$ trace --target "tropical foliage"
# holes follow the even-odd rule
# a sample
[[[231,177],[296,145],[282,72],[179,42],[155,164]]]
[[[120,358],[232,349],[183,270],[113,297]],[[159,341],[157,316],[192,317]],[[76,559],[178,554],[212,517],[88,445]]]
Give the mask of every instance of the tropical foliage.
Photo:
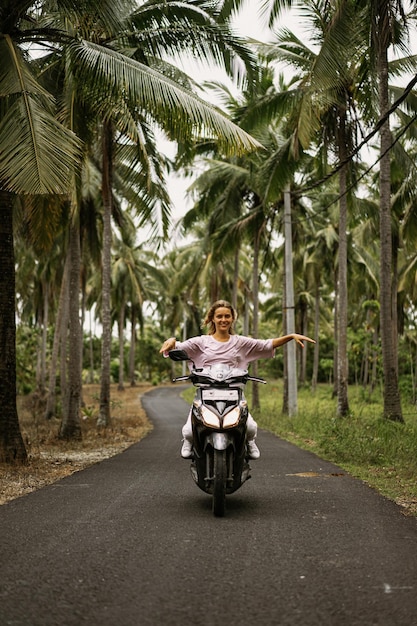
[[[101,381],[100,427],[110,424],[110,380],[122,386],[146,379],[156,384],[168,378],[171,365],[159,358],[157,350],[164,337],[198,334],[208,302],[220,297],[230,299],[240,312],[239,331],[262,337],[276,336],[287,331],[289,290],[284,231],[284,192],[290,196],[295,331],[315,337],[317,344],[297,353],[298,384],[311,386],[313,393],[321,381],[333,384],[339,418],[349,418],[349,385],[361,385],[369,398],[378,385],[384,390],[382,416],[402,422],[401,396],[417,399],[416,268],[416,203],[415,170],[417,101],[413,82],[405,87],[407,71],[415,74],[416,61],[407,46],[417,18],[399,2],[338,0],[272,1],[259,2],[274,27],[283,9],[294,4],[310,38],[301,41],[289,28],[273,29],[266,44],[247,43],[233,34],[230,19],[241,2],[90,0],[78,4],[68,0],[35,2],[2,0],[0,46],[2,65],[0,81],[0,400],[4,409],[0,423],[0,461],[25,461],[26,453],[19,429],[15,395],[36,390],[45,406],[44,419],[61,418],[60,437],[78,438],[83,381]],[[234,89],[219,82],[206,86],[206,94],[180,69],[179,60],[184,53],[221,66],[235,81]],[[190,178],[189,209],[178,224],[171,226],[168,176],[174,169]],[[283,350],[273,361],[258,363],[267,375],[288,377],[289,363]],[[161,134],[178,148],[173,161],[161,152]],[[260,404],[254,387],[253,404]]]

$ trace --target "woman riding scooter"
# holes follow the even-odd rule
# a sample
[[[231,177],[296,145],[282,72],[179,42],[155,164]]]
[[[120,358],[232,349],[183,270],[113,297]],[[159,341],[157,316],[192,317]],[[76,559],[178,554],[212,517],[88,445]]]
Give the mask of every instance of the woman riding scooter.
[[[263,358],[272,358],[275,354],[275,349],[292,340],[296,341],[300,346],[304,347],[303,341],[315,343],[313,339],[306,336],[294,333],[280,337],[265,340],[255,339],[235,334],[234,327],[237,317],[237,313],[231,304],[223,299],[212,304],[204,320],[204,326],[208,326],[208,334],[194,337],[179,343],[174,336],[166,340],[159,351],[166,356],[172,349],[180,349],[185,350],[197,368],[204,367],[221,363],[242,369],[247,369],[250,362]],[[251,459],[256,459],[260,458],[260,452],[256,444],[257,424],[249,413],[247,424],[247,440],[248,454]],[[191,413],[182,429],[183,441],[181,452],[182,458],[190,458],[192,454],[192,436]]]

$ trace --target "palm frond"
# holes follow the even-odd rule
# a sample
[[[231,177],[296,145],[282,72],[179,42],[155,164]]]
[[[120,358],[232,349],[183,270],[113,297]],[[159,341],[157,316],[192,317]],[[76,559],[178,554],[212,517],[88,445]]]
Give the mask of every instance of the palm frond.
[[[263,15],[268,16],[270,26],[273,26],[275,20],[279,17],[283,10],[289,8],[295,4],[297,0],[262,0],[260,12]]]
[[[194,94],[158,72],[140,63],[102,46],[84,41],[72,43],[70,47],[74,74],[83,79],[86,86],[85,96],[102,108],[102,115],[109,114],[109,100],[111,104],[122,98],[126,98],[140,109],[140,115],[152,115],[163,125],[169,125],[176,130],[178,140],[190,137],[190,131],[204,133],[209,136],[217,135],[222,148],[231,153],[241,153],[263,147],[254,138],[234,124],[217,109]],[[107,86],[107,98],[102,98],[103,90]],[[93,86],[100,87],[100,91]]]
[[[223,4],[223,9],[219,12],[220,3],[200,2],[185,2],[177,0],[153,0],[139,7],[131,19],[135,29],[133,33],[133,40],[139,42],[137,60],[143,60],[140,55],[145,51],[147,58],[149,53],[162,58],[182,56],[184,52],[198,59],[224,67],[227,72],[239,80],[243,65],[250,80],[256,75],[257,66],[255,55],[247,46],[247,42],[232,32],[228,24],[228,10]],[[236,5],[241,0],[234,0]]]
[[[53,114],[51,97],[34,78],[20,51],[13,43],[9,37],[2,38],[0,51],[3,62],[0,77],[0,105],[1,109],[0,134],[0,184],[3,189],[16,193],[29,194],[42,194],[51,193],[62,194],[68,192],[79,158],[80,143],[73,133],[58,122]]]
[[[50,1],[46,0],[40,4],[32,2],[25,2],[33,6],[28,11],[29,16],[34,16],[41,28],[54,28],[63,34],[63,23],[76,25],[77,32],[81,36],[86,36],[91,33],[93,26],[96,32],[106,33],[108,38],[112,33],[119,32],[126,27],[126,18],[135,8],[137,3],[133,0],[98,0],[64,0]]]
[[[0,179],[3,189],[17,193],[28,194],[67,193],[70,187],[74,172],[79,162],[79,142],[74,134],[61,125],[56,119],[37,103],[33,97],[25,93],[16,99],[0,122]]]

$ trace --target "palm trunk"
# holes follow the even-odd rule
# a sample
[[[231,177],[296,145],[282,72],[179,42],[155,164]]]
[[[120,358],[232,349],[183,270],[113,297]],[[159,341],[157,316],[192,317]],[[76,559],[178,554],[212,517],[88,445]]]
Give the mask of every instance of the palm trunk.
[[[48,323],[49,313],[49,284],[47,280],[42,282],[43,290],[43,296],[44,294],[43,303],[42,328],[41,342],[39,354],[39,367],[37,373],[37,389],[42,398],[44,396],[46,391],[45,387],[46,375],[46,362],[47,340]]]
[[[66,406],[68,389],[67,378],[67,364],[68,342],[68,334],[70,310],[70,272],[71,262],[70,257],[71,253],[69,249],[68,254],[67,283],[63,293],[64,297],[62,313],[62,317],[59,330],[60,334],[60,380],[61,402],[62,407]]]
[[[97,423],[99,427],[107,427],[110,423],[110,373],[111,351],[111,246],[112,242],[111,229],[112,197],[112,129],[110,123],[104,123],[103,128],[103,141],[102,145],[103,155],[102,189],[103,203],[103,238],[102,261],[102,348],[100,408]]]
[[[62,421],[60,431],[60,438],[70,440],[78,440],[82,439],[80,417],[81,395],[81,331],[79,315],[80,273],[80,235],[77,219],[70,227],[70,261],[69,284],[69,348],[68,381]]]
[[[94,349],[93,340],[92,317],[92,312],[90,308],[89,313],[89,365],[90,369],[89,378],[89,382],[92,384],[94,381],[94,370],[95,372],[94,363]]]
[[[27,461],[27,454],[20,430],[16,402],[16,332],[15,309],[15,275],[13,225],[13,196],[8,192],[0,191],[0,404],[1,408],[0,419],[0,463],[23,463]]]
[[[239,257],[240,247],[238,246],[235,252],[234,259],[234,272],[233,283],[232,296],[232,300],[231,305],[237,310],[238,303],[237,302],[238,291],[239,275]]]
[[[361,378],[361,383],[365,390],[368,386],[370,381],[369,369],[370,353],[370,348],[371,338],[367,332],[367,336],[364,348],[363,363],[363,372]],[[368,309],[366,313],[366,327],[368,330],[371,326],[371,311]]]
[[[347,277],[347,197],[346,193],[347,185],[347,167],[345,164],[340,171],[339,182],[339,191],[340,195],[339,210],[339,233],[338,276],[338,305],[337,309],[338,313],[337,338],[338,351],[337,370],[337,413],[338,417],[343,417],[347,416],[349,412],[348,393],[348,367],[347,344],[347,314],[348,300]],[[346,111],[341,109],[339,123],[339,161],[344,164],[347,154],[346,145],[346,132],[345,128],[346,116]]]
[[[319,276],[316,276],[315,285],[315,306],[314,329],[314,338],[316,342],[314,346],[313,374],[312,379],[312,392],[316,391],[318,381],[319,359],[319,334],[320,312],[320,303],[319,280]]]
[[[338,322],[339,318],[338,311],[339,302],[338,291],[338,278],[337,271],[335,268],[334,273],[335,296],[334,299],[334,333],[333,366],[333,386],[332,397],[337,397],[337,381],[338,347]]]
[[[119,320],[118,319],[119,335],[119,369],[118,388],[119,392],[124,390],[124,338],[125,316],[125,305],[123,300],[120,305]]]
[[[135,358],[136,336],[136,321],[135,308],[132,303],[131,324],[131,337],[129,351],[129,376],[130,386],[133,387],[136,385],[135,374]]]
[[[253,264],[253,337],[258,339],[259,327],[259,253],[260,247],[261,229],[256,231],[254,239]],[[257,383],[252,383],[252,407],[256,409],[260,407],[259,389]],[[252,372],[255,377],[258,375],[258,364],[256,360],[252,365]]]
[[[383,395],[384,405],[383,412],[386,419],[400,422],[404,421],[402,413],[398,382],[398,355],[393,338],[393,333],[398,331],[394,326],[395,314],[397,303],[397,295],[392,288],[392,238],[391,205],[390,154],[391,138],[389,117],[381,127],[380,136],[380,154],[381,152],[379,179],[380,189],[380,314],[381,336],[384,383],[384,391]],[[389,109],[388,78],[388,63],[387,52],[388,48],[389,18],[386,3],[381,3],[382,10],[380,15],[379,28],[378,71],[380,116],[383,117]]]
[[[300,364],[298,380],[301,385],[305,384],[307,376],[307,360],[309,348],[309,344],[307,342],[303,350],[298,351]],[[308,305],[307,301],[304,297],[301,302],[301,333],[308,336]]]
[[[250,319],[250,290],[249,286],[245,284],[244,291],[244,311],[243,328],[243,332],[244,336],[249,334]]]
[[[56,319],[52,351],[49,373],[49,379],[48,392],[44,419],[50,419],[55,415],[56,405],[56,379],[58,359],[60,343],[61,327],[65,304],[65,294],[67,290],[68,282],[68,256],[67,254],[62,280],[58,308]]]
[[[282,410],[281,408],[282,415],[288,415],[289,409],[288,373],[288,363],[287,352],[284,348],[283,353],[283,383],[282,406]],[[287,317],[286,313],[287,309],[286,282],[284,279],[283,284],[282,307],[282,334],[284,335],[288,334],[287,329]],[[286,259],[284,254],[284,277],[285,275],[285,267]]]

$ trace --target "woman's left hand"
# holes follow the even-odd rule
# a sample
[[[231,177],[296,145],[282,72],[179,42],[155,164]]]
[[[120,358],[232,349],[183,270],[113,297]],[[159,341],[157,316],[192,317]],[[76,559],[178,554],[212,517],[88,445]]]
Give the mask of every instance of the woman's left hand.
[[[292,337],[296,342],[296,343],[302,347],[304,347],[304,341],[307,341],[314,344],[317,342],[315,340],[307,336],[302,335],[300,334],[294,333],[293,335],[292,333]]]

